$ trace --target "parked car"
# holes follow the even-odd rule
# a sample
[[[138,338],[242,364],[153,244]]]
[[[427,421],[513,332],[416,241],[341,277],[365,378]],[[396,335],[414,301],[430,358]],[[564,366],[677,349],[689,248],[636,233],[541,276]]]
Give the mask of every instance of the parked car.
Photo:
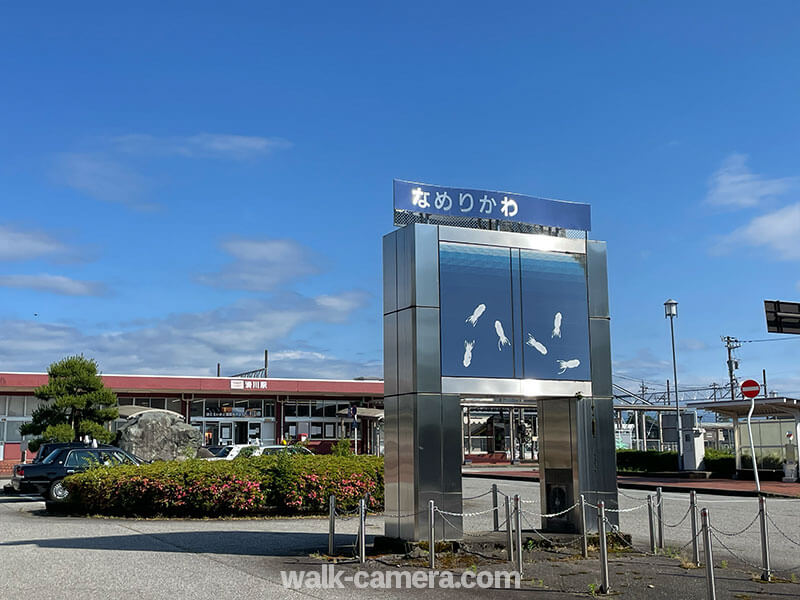
[[[83,442],[49,442],[41,444],[35,458],[32,462],[34,464],[40,463],[52,452],[57,449],[64,448],[90,448],[93,446],[89,443]],[[97,448],[113,448],[113,446],[101,444]]]
[[[306,447],[298,445],[271,445],[262,447],[262,455],[272,455],[284,452],[291,454],[302,455],[313,455],[314,453]]]
[[[218,452],[216,452],[214,457],[205,458],[205,460],[211,461],[226,460],[232,460],[238,456],[239,456],[242,451],[247,448],[253,448],[252,452],[249,456],[257,456],[261,454],[261,447],[253,444],[235,444],[222,447]]]
[[[117,447],[105,446],[96,448],[66,446],[55,449],[39,463],[14,465],[11,484],[16,492],[42,494],[49,502],[62,502],[67,499],[69,492],[63,484],[63,480],[67,475],[84,471],[95,465],[140,464],[145,462]]]

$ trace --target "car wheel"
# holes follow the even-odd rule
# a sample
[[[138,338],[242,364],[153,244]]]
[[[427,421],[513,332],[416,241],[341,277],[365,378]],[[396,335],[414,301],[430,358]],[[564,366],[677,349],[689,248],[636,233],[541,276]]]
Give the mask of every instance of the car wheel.
[[[69,491],[64,485],[62,480],[55,480],[51,485],[49,489],[48,495],[48,499],[54,502],[62,502],[67,499],[69,495]]]

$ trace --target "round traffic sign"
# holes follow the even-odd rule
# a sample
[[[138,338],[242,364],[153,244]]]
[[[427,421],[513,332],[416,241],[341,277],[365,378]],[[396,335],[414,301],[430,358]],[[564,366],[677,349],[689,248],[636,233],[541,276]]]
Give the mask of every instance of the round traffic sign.
[[[745,381],[741,385],[741,392],[744,397],[749,398],[753,398],[759,395],[760,390],[760,386],[758,382],[754,380],[750,379]]]

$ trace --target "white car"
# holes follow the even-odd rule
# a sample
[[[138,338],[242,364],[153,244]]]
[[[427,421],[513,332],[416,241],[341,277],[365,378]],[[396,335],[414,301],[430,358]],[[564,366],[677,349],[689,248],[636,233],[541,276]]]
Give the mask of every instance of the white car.
[[[257,445],[249,444],[237,444],[233,445],[225,446],[216,452],[216,456],[204,459],[211,461],[228,460],[232,460],[238,456],[244,449],[249,448],[253,449],[251,456],[259,456],[262,452],[262,447]]]

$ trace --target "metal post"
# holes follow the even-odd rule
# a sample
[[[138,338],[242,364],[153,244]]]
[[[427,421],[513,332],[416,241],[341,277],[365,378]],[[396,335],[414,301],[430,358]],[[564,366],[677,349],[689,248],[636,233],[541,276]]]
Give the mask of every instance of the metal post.
[[[523,569],[523,554],[521,530],[521,513],[520,498],[518,494],[514,498],[514,510],[515,526],[516,548],[517,571],[522,577]]]
[[[765,497],[761,496],[759,498],[759,513],[761,529],[762,563],[762,570],[761,579],[764,581],[770,581],[771,576],[767,523],[767,516],[766,501]]]
[[[586,522],[585,503],[585,497],[582,493],[580,496],[580,521],[582,533],[582,554],[584,558],[588,558],[588,535]]]
[[[600,547],[601,576],[602,580],[600,590],[601,594],[608,594],[610,588],[609,583],[608,560],[606,532],[605,511],[605,503],[601,500],[598,504],[599,511],[598,514],[598,526]]]
[[[664,549],[664,537],[663,504],[662,487],[657,487],[656,493],[657,503],[656,509],[658,538],[657,537],[658,544],[658,548],[662,550]]]
[[[757,461],[755,453],[754,443],[752,430],[751,419],[754,409],[755,398],[750,398],[750,408],[747,415],[747,419],[748,433],[750,444],[752,463],[757,492],[761,493]]]
[[[683,449],[682,426],[679,403],[677,372],[673,319],[674,321],[673,315],[669,315],[672,346],[673,372],[674,387],[676,402],[676,413],[677,419],[676,423],[678,440],[678,470],[683,471]]]
[[[499,517],[498,494],[498,489],[497,484],[492,484],[492,495],[493,517],[493,531],[499,531]]]
[[[435,567],[435,505],[433,500],[429,500],[429,567],[433,570]]]
[[[507,557],[508,561],[513,562],[514,560],[513,533],[510,504],[510,497],[505,496],[505,510],[507,547]]]
[[[366,547],[365,543],[366,515],[366,508],[364,499],[359,500],[359,519],[360,523],[359,528],[359,537],[358,541],[359,547],[359,562],[363,565],[366,561]]]
[[[701,511],[702,532],[703,532],[707,585],[707,596],[708,600],[716,600],[713,564],[711,536],[710,525],[710,521],[708,509],[704,508]]]
[[[648,511],[649,527],[650,549],[651,553],[656,554],[656,539],[654,517],[654,513],[652,501],[652,495],[647,495],[647,501]]]
[[[329,495],[329,529],[328,552],[328,556],[333,556],[335,552],[335,514],[336,510],[335,505],[335,495]]]
[[[698,539],[697,504],[696,491],[692,490],[690,493],[690,509],[691,525],[693,560],[696,567],[700,566],[699,546]]]

